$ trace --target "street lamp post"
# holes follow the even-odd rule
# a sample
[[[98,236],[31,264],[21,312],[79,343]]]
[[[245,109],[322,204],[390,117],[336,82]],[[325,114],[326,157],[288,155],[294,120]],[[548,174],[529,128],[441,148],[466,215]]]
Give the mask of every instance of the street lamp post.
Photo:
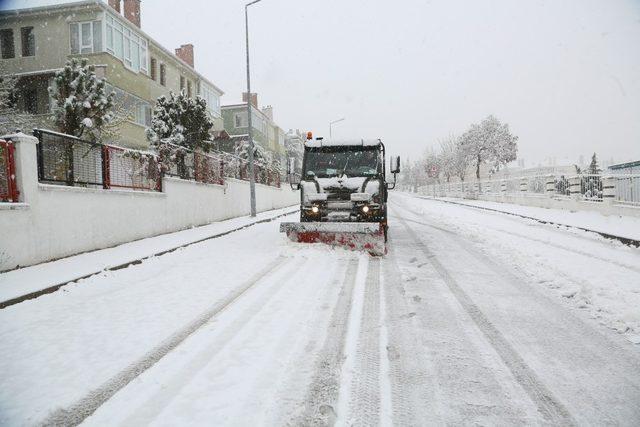
[[[254,145],[252,133],[251,95],[250,76],[249,45],[249,32],[248,7],[262,0],[255,0],[245,4],[245,19],[246,41],[246,63],[247,85],[247,104],[248,126],[249,154],[249,158],[250,208],[250,213],[251,217],[256,217],[256,212],[255,180],[254,165]]]
[[[344,116],[343,118],[338,119],[333,121],[329,123],[330,139],[332,139],[332,125],[334,124],[345,120]]]

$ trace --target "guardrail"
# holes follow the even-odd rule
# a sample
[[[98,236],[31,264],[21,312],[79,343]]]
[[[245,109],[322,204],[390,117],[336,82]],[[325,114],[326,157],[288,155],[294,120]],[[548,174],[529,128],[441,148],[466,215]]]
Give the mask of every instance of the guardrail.
[[[18,202],[19,196],[16,183],[16,176],[14,151],[15,147],[11,141],[0,140],[0,202]]]
[[[427,195],[442,196],[465,197],[476,195],[495,195],[533,197],[549,197],[559,199],[569,199],[590,202],[601,202],[605,201],[616,203],[640,206],[640,174],[615,175],[603,174],[580,174],[567,176],[563,175],[537,175],[490,180],[450,183],[430,184],[422,187],[422,191]]]

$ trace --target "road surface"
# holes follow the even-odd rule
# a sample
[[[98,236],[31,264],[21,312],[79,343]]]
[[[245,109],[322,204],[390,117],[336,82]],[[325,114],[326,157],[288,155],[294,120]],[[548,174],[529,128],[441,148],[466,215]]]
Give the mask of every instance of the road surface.
[[[68,285],[59,291],[0,310],[0,424],[170,425],[403,425],[458,424],[640,425],[640,347],[637,342],[640,299],[640,251],[587,233],[555,228],[526,220],[396,193],[391,196],[389,253],[383,258],[316,245],[293,244],[278,233],[278,222],[262,224]]]

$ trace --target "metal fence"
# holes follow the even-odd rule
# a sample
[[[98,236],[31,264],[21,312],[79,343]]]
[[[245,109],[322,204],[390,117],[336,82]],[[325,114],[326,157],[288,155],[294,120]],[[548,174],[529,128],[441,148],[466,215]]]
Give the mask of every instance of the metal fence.
[[[222,156],[216,153],[207,153],[195,152],[181,148],[177,148],[175,154],[172,155],[173,159],[164,159],[163,162],[166,166],[164,171],[167,175],[209,184],[224,184],[224,172],[225,166]]]
[[[0,202],[18,202],[19,196],[16,183],[16,176],[14,152],[14,146],[12,142],[3,140],[0,140]]]
[[[219,153],[223,157],[224,165],[225,165],[224,172],[225,177],[243,180],[249,180],[250,176],[249,171],[249,165],[248,161],[237,156],[227,153]],[[254,165],[254,178],[256,183],[272,186],[279,187],[281,186],[282,178],[280,171],[265,166],[257,162]]]
[[[40,182],[71,186],[108,189],[113,188],[123,188],[150,191],[162,191],[161,187],[163,174],[209,184],[224,184],[225,178],[249,180],[248,161],[227,153],[191,151],[183,147],[173,146],[168,150],[160,150],[162,155],[110,145],[102,145],[83,140],[72,136],[46,130],[35,129],[33,134],[39,139],[38,150],[38,177]],[[277,187],[281,186],[281,172],[256,162],[254,169],[256,183]]]
[[[126,188],[138,190],[155,191],[161,191],[162,180],[158,160],[154,154],[141,152],[136,150],[130,150],[115,146],[103,145],[103,156],[105,163],[104,188]]]
[[[37,129],[32,133],[39,139],[37,156],[38,162],[38,177],[40,182],[59,184],[70,186],[99,187],[104,187],[103,170],[104,163],[102,146],[67,135]]]
[[[33,134],[39,139],[38,150],[38,177],[40,182],[71,186],[94,188],[124,188],[138,190],[161,191],[161,176],[155,155],[134,150],[127,150],[120,147],[97,144],[68,135],[45,130],[36,129]]]
[[[422,192],[428,195],[462,197],[478,194],[533,197],[550,197],[560,199],[571,199],[589,202],[602,202],[607,200],[617,203],[640,206],[640,174],[619,175],[591,174],[582,174],[578,175],[534,175],[501,179],[451,183],[432,184],[422,187]]]

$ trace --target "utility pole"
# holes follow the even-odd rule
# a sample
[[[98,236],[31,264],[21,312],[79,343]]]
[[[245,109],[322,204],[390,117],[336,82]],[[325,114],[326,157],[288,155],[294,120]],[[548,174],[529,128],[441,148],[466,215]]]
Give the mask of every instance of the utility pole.
[[[333,121],[329,123],[329,129],[330,133],[329,138],[332,139],[332,125],[334,124],[345,120],[344,116],[343,118],[338,119]]]
[[[255,0],[245,5],[245,19],[246,41],[246,63],[247,85],[247,105],[248,127],[249,153],[249,173],[250,177],[249,181],[250,185],[250,216],[255,218],[256,214],[255,176],[254,167],[254,145],[252,127],[251,95],[250,76],[249,44],[249,30],[248,7],[262,0]]]

